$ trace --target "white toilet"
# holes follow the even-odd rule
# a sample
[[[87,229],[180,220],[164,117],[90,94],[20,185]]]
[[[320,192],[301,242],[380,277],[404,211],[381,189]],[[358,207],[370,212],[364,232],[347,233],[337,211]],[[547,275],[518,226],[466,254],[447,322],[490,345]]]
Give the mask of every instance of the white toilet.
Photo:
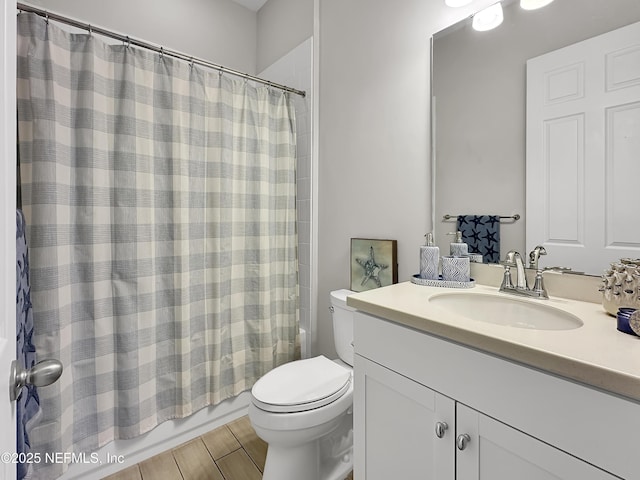
[[[249,407],[249,419],[258,436],[268,443],[268,448],[263,480],[343,480],[352,469],[353,430],[352,407],[353,389],[352,368],[354,355],[353,346],[353,309],[346,305],[346,297],[353,292],[346,290],[337,290],[330,293],[336,351],[341,359],[330,360],[323,356],[295,361],[279,366],[259,379],[252,388],[252,401]]]

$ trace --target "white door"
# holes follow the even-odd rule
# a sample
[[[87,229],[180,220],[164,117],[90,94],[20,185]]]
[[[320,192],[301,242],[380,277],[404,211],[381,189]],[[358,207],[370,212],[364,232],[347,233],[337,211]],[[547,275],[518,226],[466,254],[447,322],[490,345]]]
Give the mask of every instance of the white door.
[[[595,480],[613,480],[618,478],[579,459],[478,412],[458,402],[456,406],[456,435],[468,435],[468,442],[457,442],[458,453],[456,457],[457,473],[457,480]]]
[[[0,422],[5,432],[0,437],[0,452],[16,452],[15,404],[9,401],[9,380],[10,366],[16,355],[15,309],[15,204],[16,192],[15,188],[16,148],[16,110],[15,91],[16,69],[15,65],[16,55],[16,2],[11,0],[2,0],[2,7],[0,13],[0,141],[0,173],[1,181],[0,220],[1,224],[0,233],[0,409]],[[6,479],[16,479],[16,465],[2,457],[0,461],[0,477]]]
[[[640,178],[640,62],[640,26],[639,22],[527,61],[526,232],[526,246],[528,252],[538,245],[544,245],[548,253],[547,264],[571,267],[575,270],[598,274],[612,262],[624,257],[640,258],[640,224],[638,220],[638,182]]]
[[[455,429],[455,404],[453,400],[363,357],[356,354],[354,372],[355,376],[354,395],[354,474],[356,479],[377,480],[402,479],[453,480],[455,464],[453,444]]]

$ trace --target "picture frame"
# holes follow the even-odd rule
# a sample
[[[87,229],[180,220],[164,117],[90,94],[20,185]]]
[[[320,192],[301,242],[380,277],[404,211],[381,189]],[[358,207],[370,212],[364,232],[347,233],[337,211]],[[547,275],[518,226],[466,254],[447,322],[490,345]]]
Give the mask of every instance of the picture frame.
[[[398,283],[397,260],[397,240],[351,238],[350,263],[350,289],[355,292],[360,292]]]

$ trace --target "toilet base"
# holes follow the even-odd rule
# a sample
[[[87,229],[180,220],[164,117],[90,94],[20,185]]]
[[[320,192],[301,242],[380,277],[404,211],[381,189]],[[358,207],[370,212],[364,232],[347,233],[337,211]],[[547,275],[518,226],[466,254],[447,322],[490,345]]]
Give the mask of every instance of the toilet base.
[[[343,417],[337,428],[327,435],[313,441],[294,446],[281,446],[270,443],[268,447],[267,456],[262,480],[344,480],[353,468],[353,425],[352,414],[350,410]]]
[[[319,480],[320,459],[319,450],[319,442],[316,440],[297,447],[283,447],[269,444],[265,466],[263,474],[263,480],[292,480],[305,478],[311,480]]]

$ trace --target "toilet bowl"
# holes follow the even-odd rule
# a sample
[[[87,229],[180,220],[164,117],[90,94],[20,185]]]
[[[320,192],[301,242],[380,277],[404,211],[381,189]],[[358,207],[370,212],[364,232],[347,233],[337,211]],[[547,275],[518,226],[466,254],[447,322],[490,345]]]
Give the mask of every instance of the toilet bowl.
[[[346,306],[346,295],[353,293],[348,290],[331,291],[331,308],[334,326],[334,338],[340,359],[331,360],[323,356],[295,361],[279,366],[259,379],[253,387],[249,415],[250,421],[258,436],[268,443],[267,456],[262,480],[343,480],[352,469],[353,425],[352,412],[353,390],[352,366],[353,362],[353,309]]]

